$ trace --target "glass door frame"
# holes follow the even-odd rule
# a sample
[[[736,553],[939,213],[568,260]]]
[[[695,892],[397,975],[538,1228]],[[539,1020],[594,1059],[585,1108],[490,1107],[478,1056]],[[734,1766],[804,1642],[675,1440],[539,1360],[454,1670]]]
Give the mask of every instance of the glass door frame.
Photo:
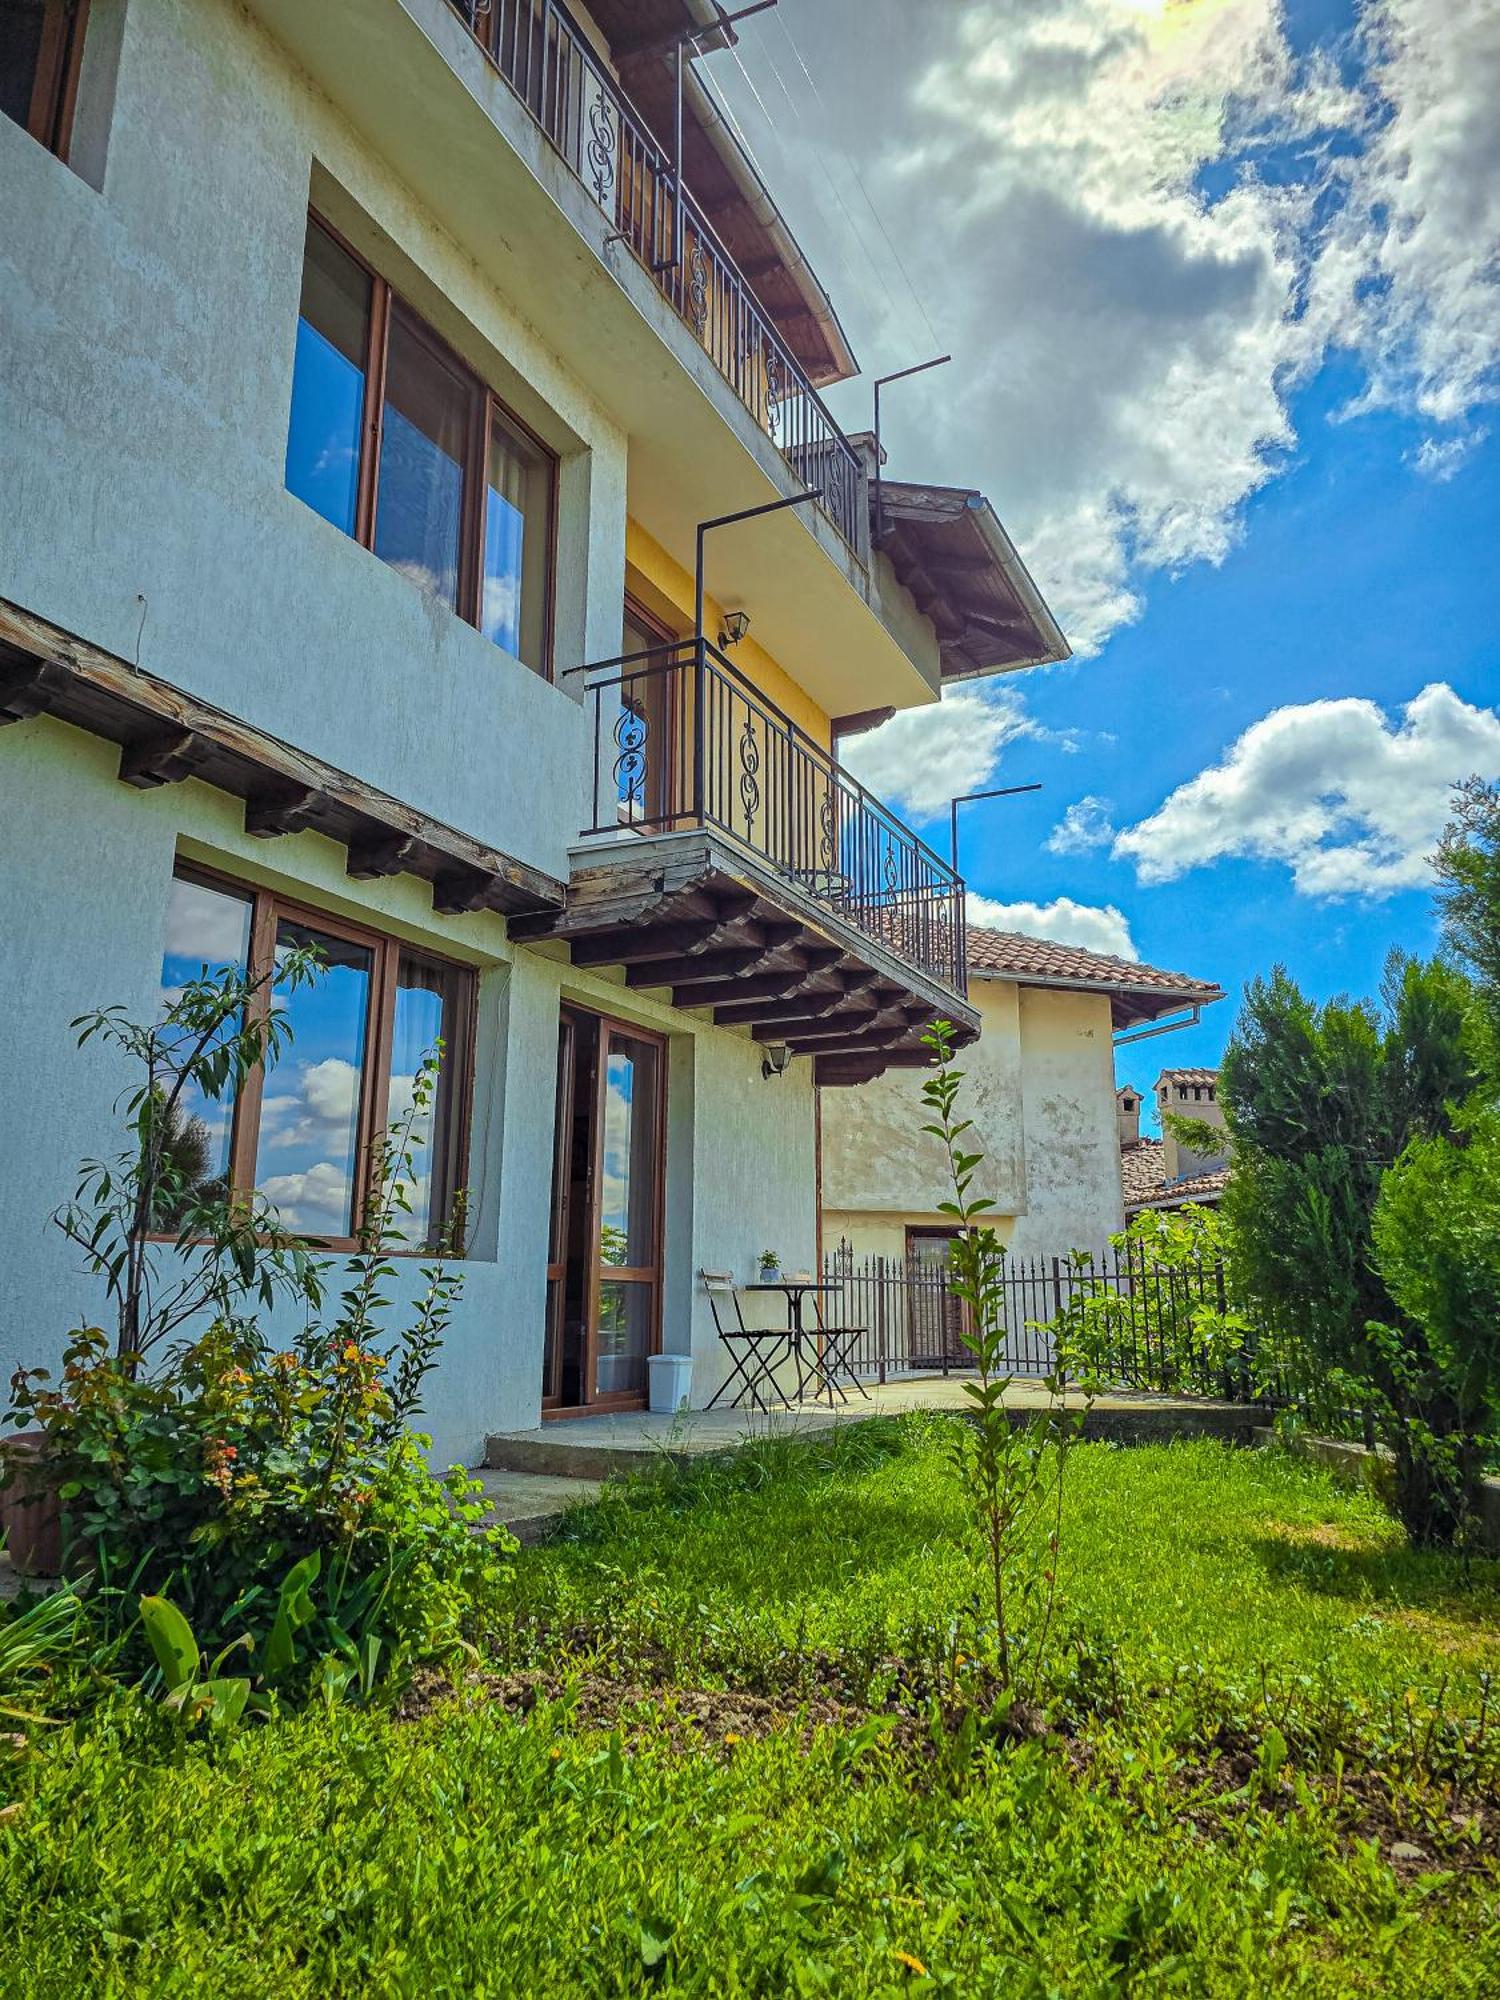
[[[554,1152],[548,1251],[546,1314],[558,1316],[550,1384],[544,1343],[542,1413],[545,1420],[646,1407],[648,1389],[599,1393],[597,1386],[600,1305],[604,1283],[647,1284],[652,1292],[645,1357],[660,1353],[662,1313],[668,1038],[664,1034],[564,998],[560,1011],[558,1085],[555,1101]],[[657,1049],[656,1079],[651,1108],[655,1138],[650,1205],[653,1263],[635,1266],[605,1265],[599,1254],[608,1065],[611,1043],[618,1038],[648,1043]],[[562,1330],[568,1268],[568,1183],[559,1169],[560,1147],[577,1113],[576,1061],[578,1022],[594,1023],[598,1039],[592,1091],[589,1170],[584,1192],[583,1241],[588,1246],[584,1288],[583,1350],[580,1379],[584,1400],[576,1404],[561,1402]]]

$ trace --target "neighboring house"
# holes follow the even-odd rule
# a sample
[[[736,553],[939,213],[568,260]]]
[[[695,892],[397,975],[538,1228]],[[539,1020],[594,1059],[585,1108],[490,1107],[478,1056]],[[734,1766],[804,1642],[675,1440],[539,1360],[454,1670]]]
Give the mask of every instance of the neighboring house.
[[[638,1406],[654,1350],[695,1353],[700,1402],[724,1369],[695,1273],[704,1265],[746,1272],[767,1243],[796,1266],[816,1255],[816,1100],[924,1062],[920,1034],[939,1015],[973,1038],[981,1007],[965,996],[961,885],[949,868],[839,765],[840,734],[938,696],[947,681],[1065,657],[1066,643],[981,494],[889,480],[872,525],[876,442],[843,435],[817,393],[856,369],[830,301],[697,73],[698,56],[734,39],[710,0],[597,0],[587,11],[527,0],[29,0],[0,33],[0,775],[0,983],[7,997],[0,1142],[0,1360],[55,1366],[67,1328],[104,1307],[48,1215],[74,1188],[76,1162],[109,1151],[123,1070],[96,1041],[79,1054],[69,1022],[109,1002],[143,1018],[204,964],[267,966],[282,944],[316,942],[329,971],[291,1006],[294,1048],[232,1108],[203,1105],[214,1175],[264,1189],[294,1227],[345,1253],[361,1228],[371,1143],[437,1035],[448,1048],[399,1294],[466,1193],[465,1285],[425,1407],[440,1458],[476,1458],[486,1432],[535,1424],[540,1412]]]
[[[1145,1208],[1162,1209],[1194,1205],[1217,1206],[1229,1177],[1228,1141],[1223,1149],[1197,1150],[1178,1139],[1163,1115],[1163,1136],[1158,1139],[1142,1138],[1139,1131],[1141,1097],[1127,1086],[1118,1092],[1121,1176],[1127,1218]],[[1217,1072],[1209,1068],[1163,1069],[1153,1087],[1153,1097],[1161,1114],[1174,1114],[1223,1131],[1226,1121],[1217,1100]]]
[[[1070,946],[969,925],[969,996],[981,1020],[980,1040],[959,1058],[966,1077],[960,1111],[974,1123],[963,1145],[986,1156],[975,1188],[996,1202],[994,1223],[1013,1258],[1062,1256],[1074,1248],[1098,1250],[1122,1227],[1121,1153],[1114,1073],[1114,1037],[1147,1027],[1159,1030],[1171,1017],[1223,998],[1221,989],[1209,982]],[[919,1077],[893,1073],[860,1092],[825,1096],[822,1112],[822,1189],[824,1249],[847,1243],[853,1254],[944,1259],[953,1226],[938,1205],[951,1197],[942,1147],[925,1132]]]

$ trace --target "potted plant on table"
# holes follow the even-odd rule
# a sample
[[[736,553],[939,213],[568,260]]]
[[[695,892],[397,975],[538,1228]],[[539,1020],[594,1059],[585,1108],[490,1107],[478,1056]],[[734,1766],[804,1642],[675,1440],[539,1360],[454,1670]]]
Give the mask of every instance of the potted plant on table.
[[[774,1284],[780,1281],[782,1273],[779,1252],[767,1248],[760,1253],[759,1266],[759,1282],[766,1284]]]

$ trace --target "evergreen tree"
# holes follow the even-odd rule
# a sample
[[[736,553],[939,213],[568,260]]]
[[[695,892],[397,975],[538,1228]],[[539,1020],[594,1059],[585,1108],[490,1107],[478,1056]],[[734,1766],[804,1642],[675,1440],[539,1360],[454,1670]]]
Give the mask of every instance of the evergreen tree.
[[[1455,1105],[1474,1087],[1475,1075],[1464,1037],[1473,991],[1461,972],[1440,959],[1425,963],[1393,953],[1378,1004],[1339,998],[1317,1006],[1281,968],[1250,985],[1221,1069],[1220,1092],[1234,1146],[1234,1170],[1224,1199],[1241,1287],[1295,1365],[1304,1390],[1332,1405],[1356,1395],[1372,1405],[1396,1458],[1396,1506],[1414,1540],[1450,1540],[1462,1521],[1476,1468],[1464,1440],[1470,1415],[1444,1350],[1393,1296],[1377,1258],[1373,1221],[1386,1175],[1411,1142],[1447,1138]]]

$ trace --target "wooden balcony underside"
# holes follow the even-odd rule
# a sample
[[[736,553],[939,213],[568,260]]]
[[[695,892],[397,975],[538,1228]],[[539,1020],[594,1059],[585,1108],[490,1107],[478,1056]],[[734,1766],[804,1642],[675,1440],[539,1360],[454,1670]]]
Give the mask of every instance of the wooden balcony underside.
[[[347,873],[358,880],[409,872],[432,883],[434,908],[443,915],[487,908],[504,914],[562,906],[565,886],[551,876],[457,829],[50,624],[0,599],[0,726],[45,713],[120,746],[119,779],[134,789],[150,789],[195,778],[245,800],[245,831],[266,839],[306,830],[318,831],[347,847]]]
[[[795,1055],[812,1057],[820,1085],[866,1082],[890,1066],[925,1066],[931,1059],[920,1038],[934,1019],[950,1020],[960,1045],[978,1036],[978,1017],[968,1003],[732,845],[710,834],[694,832],[630,839],[578,853],[564,910],[517,917],[508,926],[515,940],[566,942],[575,965],[623,970],[628,987],[669,991],[674,1007],[711,1010],[717,1025],[746,1028],[758,1043],[786,1043]]]

